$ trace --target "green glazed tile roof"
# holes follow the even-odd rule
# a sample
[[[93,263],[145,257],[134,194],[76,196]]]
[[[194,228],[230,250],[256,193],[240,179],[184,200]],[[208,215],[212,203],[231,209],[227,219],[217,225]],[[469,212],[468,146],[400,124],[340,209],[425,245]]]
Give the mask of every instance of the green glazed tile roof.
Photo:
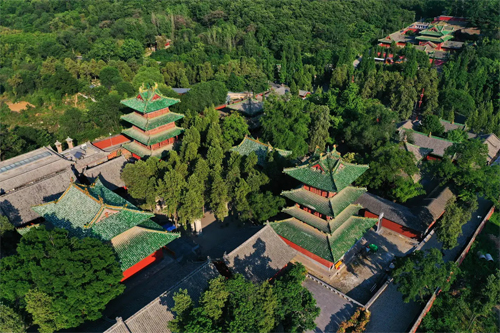
[[[454,37],[451,35],[444,35],[446,36],[438,37],[424,36],[420,36],[416,37],[416,40],[429,41],[439,43],[452,39]]]
[[[301,187],[301,188],[289,191],[285,191],[280,194],[289,199],[302,205],[312,209],[320,213],[330,216],[334,216],[333,212],[330,206],[330,201],[326,198],[319,195],[311,192]]]
[[[269,223],[279,235],[296,244],[310,252],[315,254],[324,259],[334,263],[341,259],[344,255],[358,240],[362,238],[365,233],[377,223],[377,219],[358,217],[349,217],[342,225],[342,227],[338,229],[330,236],[314,228],[309,226],[294,218],[272,223]]]
[[[329,223],[329,233],[333,233],[345,223],[350,218],[358,214],[359,210],[361,210],[363,206],[359,205],[350,205],[345,209],[335,218],[328,221]]]
[[[106,240],[110,240],[114,237],[117,236],[135,226],[141,221],[148,221],[149,218],[154,216],[154,214],[126,209],[122,209],[119,213],[113,214],[108,217],[103,221],[99,221],[92,226],[92,231],[97,234],[101,236],[102,239]]]
[[[333,263],[335,262],[331,252],[328,237],[323,233],[312,227],[306,225],[295,218],[291,218],[283,221],[271,223],[270,224],[275,231],[281,236],[305,249],[310,252],[320,257]]]
[[[80,237],[92,236],[107,240],[150,218],[153,214],[139,210],[133,205],[110,190],[105,187],[99,179],[93,185],[88,186],[72,183],[59,199],[50,203],[37,206],[31,208],[34,210],[55,226],[67,229],[73,234]],[[107,212],[109,217],[100,217]]]
[[[352,246],[354,246],[358,240],[362,238],[365,233],[377,223],[377,219],[360,217],[350,217],[342,226],[341,228],[337,229],[333,235],[329,239],[330,246],[332,250],[332,255],[335,260],[336,261],[340,260],[346,252],[350,250]]]
[[[102,198],[104,203],[108,205],[115,206],[123,206],[130,209],[139,210],[137,207],[119,195],[110,190],[104,185],[99,177],[95,181],[91,186],[77,185],[83,189],[87,189],[89,193],[96,199]]]
[[[143,91],[140,90],[139,94],[135,97],[127,99],[121,101],[122,104],[135,110],[142,113],[148,113],[164,109],[173,105],[181,101],[178,99],[165,97],[158,93],[155,88],[150,88],[150,89]]]
[[[349,186],[344,189],[333,197],[328,200],[330,200],[330,204],[335,216],[339,215],[341,212],[355,201],[364,193],[367,192],[367,188],[362,188]]]
[[[437,36],[443,36],[448,35],[454,31],[452,27],[451,26],[441,25],[430,25],[428,29],[423,30],[418,33],[422,35]],[[432,30],[434,27],[437,31]]]
[[[165,114],[151,119],[146,118],[135,112],[133,112],[126,115],[121,116],[121,119],[126,121],[146,131],[151,130],[160,126],[168,124],[184,118],[184,115],[179,114],[171,112]]]
[[[368,169],[368,165],[359,165],[348,163],[343,161],[338,152],[334,151],[326,154],[316,155],[303,165],[298,167],[284,169],[283,172],[300,181],[305,184],[312,186],[316,188],[331,192],[339,192],[353,182]],[[312,169],[316,165],[321,166],[322,170]]]
[[[165,231],[161,226],[150,220],[147,220],[136,226],[135,226],[114,238],[111,241],[119,257],[121,268],[124,271],[169,243],[180,236],[180,234]]]
[[[142,158],[146,156],[160,156],[164,151],[172,149],[172,145],[164,146],[154,150],[150,150],[135,142],[129,142],[131,143],[124,144],[122,147],[130,152],[135,154]]]
[[[132,128],[127,129],[121,132],[131,138],[145,145],[150,146],[155,144],[166,140],[179,135],[184,132],[184,129],[179,127],[175,127],[166,131],[156,134],[152,135],[148,135],[138,129]]]
[[[291,206],[293,207],[288,207],[283,209],[282,211],[311,226],[325,233],[329,233],[329,229],[328,224],[326,220],[307,212],[296,206]]]
[[[270,144],[266,144],[252,138],[246,136],[239,145],[231,148],[231,151],[235,151],[241,155],[248,156],[251,152],[255,152],[258,158],[258,165],[264,166],[266,162],[268,152],[275,149],[281,156],[285,157],[290,155],[293,151],[282,150],[277,148],[273,148]]]
[[[347,207],[360,197],[363,193],[367,192],[366,188],[359,188],[350,186],[343,189],[342,191],[331,198],[326,198],[302,188],[280,193],[291,200],[325,215],[333,217],[338,215]]]

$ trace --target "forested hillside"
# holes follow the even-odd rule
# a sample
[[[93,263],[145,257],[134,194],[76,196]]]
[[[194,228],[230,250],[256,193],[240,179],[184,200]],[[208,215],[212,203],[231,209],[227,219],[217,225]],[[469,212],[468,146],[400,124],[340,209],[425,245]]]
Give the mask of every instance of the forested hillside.
[[[331,87],[328,93],[319,92],[309,102],[294,104],[308,113],[304,125],[312,135],[302,136],[298,154],[324,141],[332,142],[342,139],[350,142],[351,150],[360,151],[375,144],[374,138],[391,138],[391,122],[408,118],[423,87],[426,91],[422,111],[451,120],[457,113],[466,116],[470,127],[478,132],[500,132],[498,108],[499,46],[498,36],[499,2],[494,0],[469,2],[425,0],[277,1],[182,0],[178,1],[112,0],[85,1],[47,0],[9,0],[0,2],[0,90],[2,94],[0,118],[0,157],[4,159],[69,136],[80,142],[119,132],[121,109],[119,100],[135,93],[142,82],[157,82],[166,95],[176,96],[168,87],[193,87],[192,91],[182,97],[175,111],[193,115],[202,112],[206,107],[223,103],[226,91],[265,91],[268,80],[288,84],[293,90]],[[408,59],[404,64],[388,67],[365,60],[355,72],[352,61],[359,56],[375,50],[376,40],[421,18],[431,18],[443,13],[466,17],[483,32],[480,38],[442,68],[441,73],[431,68],[426,55],[411,48],[395,50]],[[28,101],[35,106],[19,113],[11,112],[6,102]],[[279,143],[279,134],[267,133],[264,125],[264,136]],[[309,104],[325,106],[325,115],[315,111]],[[373,120],[385,129],[372,128]]]

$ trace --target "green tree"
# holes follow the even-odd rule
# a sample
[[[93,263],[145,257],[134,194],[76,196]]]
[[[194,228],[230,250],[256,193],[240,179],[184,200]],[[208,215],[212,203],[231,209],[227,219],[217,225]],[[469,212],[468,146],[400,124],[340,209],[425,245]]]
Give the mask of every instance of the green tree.
[[[287,149],[292,150],[294,156],[302,156],[307,152],[308,146],[306,141],[308,137],[308,127],[311,120],[309,114],[304,112],[304,101],[295,96],[291,97],[280,97],[271,95],[265,102],[264,108],[265,113],[261,120],[264,139],[268,141],[274,146],[281,149]]]
[[[442,136],[445,130],[444,126],[442,125],[438,116],[434,115],[427,115],[423,117],[423,118],[420,130],[425,133],[434,135],[438,136]]]
[[[77,239],[68,237],[68,231],[64,229],[55,229],[48,232],[43,225],[33,229],[22,237],[21,241],[17,248],[17,254],[0,259],[0,268],[2,272],[0,279],[1,296],[2,300],[12,303],[17,303],[32,315],[34,322],[39,325],[40,331],[45,332],[76,327],[86,320],[95,320],[101,317],[106,304],[123,292],[125,286],[120,284],[122,273],[113,248],[100,240],[92,238]]]
[[[228,117],[223,118],[222,125],[222,136],[224,141],[228,142],[231,146],[237,143],[242,139],[243,139],[245,135],[249,135],[248,125],[244,118],[240,114],[236,113],[232,113]]]
[[[488,147],[478,139],[474,139],[454,144],[445,150],[445,154],[442,161],[433,161],[430,165],[430,169],[433,174],[444,183],[450,182],[455,193],[457,193],[460,200],[465,202],[475,200],[477,194],[482,195],[494,202],[498,202],[498,198],[500,195],[500,165],[487,166],[487,161]]]
[[[446,291],[450,288],[451,284],[458,273],[458,266],[453,262],[445,263],[441,253],[438,249],[434,248],[427,251],[422,251],[418,250],[413,252],[408,256],[396,259],[396,267],[393,272],[394,282],[398,285],[398,289],[403,295],[404,302],[408,303],[413,300],[425,301],[425,298],[431,294],[439,287],[441,290]]]
[[[109,66],[105,66],[107,67],[102,68],[99,74],[99,78],[102,85],[103,85],[110,90],[112,86],[115,86],[122,81],[122,79],[120,75],[120,73],[117,68]]]
[[[119,49],[118,53],[121,59],[123,60],[127,60],[132,58],[137,59],[141,59],[143,55],[144,51],[144,49],[142,43],[136,40],[132,39],[126,39],[123,43]]]
[[[325,150],[326,144],[329,140],[330,136],[329,134],[329,130],[331,126],[330,117],[330,111],[327,105],[317,106],[316,105],[311,107],[312,110],[310,111],[311,117],[311,135],[309,143],[309,152],[311,152],[318,148],[323,151]]]
[[[156,190],[158,194],[158,196],[162,198],[164,203],[164,210],[168,216],[173,218],[177,226],[178,217],[177,212],[182,199],[182,194],[185,189],[187,185],[183,174],[176,169],[173,169],[166,172],[164,178],[159,180]]]
[[[467,132],[463,130],[459,129],[456,129],[446,132],[446,139],[451,141],[458,142],[462,142],[467,140],[468,138]]]
[[[204,197],[203,193],[205,189],[200,175],[193,173],[189,178],[185,193],[182,198],[181,205],[178,211],[179,219],[180,223],[185,226],[190,223],[197,219],[201,219],[203,216],[204,201]]]
[[[412,197],[422,193],[422,188],[420,184],[414,182],[411,177],[420,171],[416,165],[414,155],[410,152],[400,149],[399,145],[395,144],[389,144],[379,148],[372,153],[371,157],[370,167],[358,180],[359,185],[366,186],[401,202],[405,202]]]
[[[156,82],[157,84],[164,83],[164,79],[163,76],[157,68],[146,67],[144,66],[139,69],[137,74],[133,77],[132,84],[136,91],[143,85],[147,85],[154,86]]]
[[[436,228],[436,235],[440,242],[443,242],[443,249],[451,249],[459,245],[457,240],[462,234],[462,226],[469,221],[473,213],[477,208],[477,201],[475,200],[471,203],[463,203],[457,202],[456,197],[452,197],[447,203],[442,219],[440,219]]]
[[[214,170],[214,174],[211,186],[210,201],[210,206],[216,218],[222,221],[228,214],[228,204],[230,199],[226,182],[223,179],[218,171]]]
[[[0,304],[0,331],[3,332],[21,333],[25,333],[27,328],[23,317],[13,309],[3,304]]]
[[[142,203],[142,207],[146,209],[152,210],[155,208],[158,194],[157,193],[158,183],[163,177],[167,167],[166,162],[156,157],[151,157],[146,160],[140,160],[133,164],[126,164],[121,174],[121,177],[127,186],[128,192],[133,198],[138,200]]]
[[[301,285],[305,278],[305,268],[300,265],[292,268],[290,272],[278,280],[274,286],[267,281],[260,284],[255,284],[246,280],[240,274],[228,279],[218,277],[210,281],[208,289],[202,293],[197,307],[185,289],[174,294],[175,305],[173,309],[176,315],[174,320],[168,322],[168,328],[174,332],[272,332],[280,322],[287,331],[297,332],[316,327],[314,321],[319,314],[319,308],[316,307],[316,303],[310,292]]]
[[[270,218],[277,215],[285,204],[285,200],[279,196],[274,196],[269,190],[264,193],[251,193],[248,198],[249,210],[242,218],[247,218],[253,221],[260,223],[264,223]]]
[[[11,231],[15,230],[14,226],[9,220],[6,216],[0,215],[0,237],[1,237],[6,233],[9,231]]]
[[[316,326],[315,319],[320,315],[320,309],[316,305],[316,301],[313,296],[302,284],[306,278],[307,271],[303,265],[299,263],[293,266],[291,270],[285,275],[277,280],[274,287],[274,293],[278,299],[278,306],[276,309],[276,314],[277,320],[283,324],[284,331],[289,332],[303,332],[309,330],[313,330]]]

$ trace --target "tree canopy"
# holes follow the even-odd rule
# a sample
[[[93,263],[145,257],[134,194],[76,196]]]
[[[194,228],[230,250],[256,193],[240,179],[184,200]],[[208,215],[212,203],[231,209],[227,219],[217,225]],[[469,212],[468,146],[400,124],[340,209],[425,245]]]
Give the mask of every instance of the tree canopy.
[[[315,318],[319,315],[320,310],[310,292],[302,286],[306,271],[302,264],[292,266],[290,271],[278,279],[274,285],[266,281],[259,285],[246,280],[240,274],[229,279],[218,277],[210,281],[208,289],[201,296],[197,306],[185,290],[181,290],[174,295],[175,305],[173,309],[176,318],[168,323],[168,328],[174,332],[212,332],[216,331],[231,332],[272,332],[280,323],[287,332],[301,332],[315,327]]]
[[[29,313],[41,332],[49,332],[76,327],[86,320],[95,320],[100,318],[107,303],[123,292],[124,286],[120,284],[122,273],[113,248],[97,239],[91,238],[78,239],[69,237],[66,229],[55,229],[48,232],[43,225],[32,230],[23,236],[17,248],[17,254],[0,259],[0,268],[2,272],[0,277],[1,299],[3,303],[17,306]]]

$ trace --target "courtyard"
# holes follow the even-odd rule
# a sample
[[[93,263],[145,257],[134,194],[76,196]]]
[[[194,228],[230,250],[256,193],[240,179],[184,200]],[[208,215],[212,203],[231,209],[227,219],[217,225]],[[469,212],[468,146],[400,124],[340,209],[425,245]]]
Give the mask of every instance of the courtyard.
[[[365,234],[366,245],[375,244],[379,249],[375,252],[365,252],[365,247],[358,253],[354,257],[340,272],[332,277],[329,282],[332,286],[361,303],[366,304],[373,295],[382,285],[386,281],[388,268],[390,264],[396,256],[404,256],[416,245],[415,241],[400,235],[387,229],[383,228],[381,233],[377,234],[373,229]]]

